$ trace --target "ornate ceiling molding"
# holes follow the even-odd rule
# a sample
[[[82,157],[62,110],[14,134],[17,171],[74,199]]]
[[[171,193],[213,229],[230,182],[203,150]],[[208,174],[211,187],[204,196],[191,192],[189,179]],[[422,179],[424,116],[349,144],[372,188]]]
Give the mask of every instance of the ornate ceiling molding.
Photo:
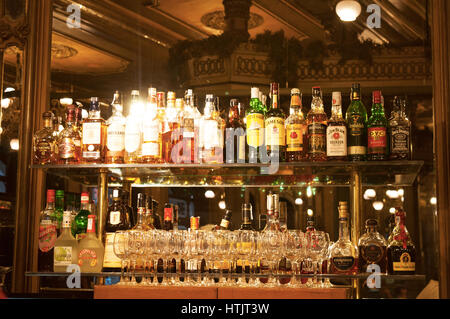
[[[0,18],[0,49],[5,49],[10,46],[16,46],[20,48],[24,48],[27,38],[30,33],[30,28],[24,16],[18,19],[13,19],[8,16],[4,16]]]
[[[210,28],[217,30],[225,30],[226,25],[225,20],[225,11],[215,11],[206,14],[202,16],[201,21],[204,25]],[[263,24],[265,20],[261,16],[255,13],[250,12],[250,15],[248,23],[248,29],[252,29],[257,27]]]

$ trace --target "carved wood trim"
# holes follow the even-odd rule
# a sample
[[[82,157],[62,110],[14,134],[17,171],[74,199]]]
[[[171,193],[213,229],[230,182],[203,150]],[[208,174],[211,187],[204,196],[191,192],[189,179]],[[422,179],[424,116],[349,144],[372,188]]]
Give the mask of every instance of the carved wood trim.
[[[22,49],[25,47],[26,40],[30,32],[30,28],[26,18],[23,16],[17,19],[13,19],[8,16],[4,16],[0,18],[0,49],[5,49],[9,46],[16,46]]]

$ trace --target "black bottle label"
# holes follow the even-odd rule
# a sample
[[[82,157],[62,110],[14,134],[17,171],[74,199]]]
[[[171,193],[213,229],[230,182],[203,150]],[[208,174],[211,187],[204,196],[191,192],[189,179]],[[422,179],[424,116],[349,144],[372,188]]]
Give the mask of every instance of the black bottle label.
[[[391,133],[391,152],[394,153],[405,153],[409,152],[409,141],[410,135],[409,131],[407,127],[403,127],[400,126],[392,128]]]
[[[358,114],[352,114],[349,119],[348,124],[348,136],[347,134],[348,142],[348,155],[365,155],[367,150],[366,149],[366,133],[365,129],[364,120],[362,116]]]
[[[346,256],[342,257],[334,257],[332,258],[332,262],[335,268],[340,271],[346,271],[351,270],[355,263],[355,261],[354,257],[350,256]]]
[[[322,123],[318,122],[316,122],[308,125],[309,147],[308,151],[312,154],[325,154],[326,150],[326,134],[327,126]]]
[[[384,255],[384,251],[382,247],[375,245],[372,244],[367,246],[361,247],[361,257],[369,263],[378,263],[382,259]]]

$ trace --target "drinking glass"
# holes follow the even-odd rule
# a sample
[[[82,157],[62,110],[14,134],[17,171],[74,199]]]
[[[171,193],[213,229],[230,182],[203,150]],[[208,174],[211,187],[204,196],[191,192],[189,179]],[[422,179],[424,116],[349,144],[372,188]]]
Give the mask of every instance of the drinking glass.
[[[128,244],[128,232],[126,231],[116,231],[114,235],[113,244],[113,249],[114,253],[117,257],[121,259],[121,274],[119,282],[116,284],[121,285],[125,285],[127,282],[127,280],[124,273],[125,268],[128,262],[128,248],[127,250]]]

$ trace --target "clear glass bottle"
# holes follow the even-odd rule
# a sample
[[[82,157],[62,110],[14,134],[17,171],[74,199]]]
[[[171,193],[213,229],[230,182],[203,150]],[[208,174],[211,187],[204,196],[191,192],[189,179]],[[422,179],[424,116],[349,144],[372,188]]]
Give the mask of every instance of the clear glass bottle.
[[[112,116],[108,119],[106,123],[107,127],[107,135],[106,150],[105,163],[110,164],[124,164],[125,140],[125,135],[126,119],[123,115],[123,106],[120,93],[117,90],[114,94],[113,100],[111,105],[112,107]]]
[[[104,246],[101,241],[97,238],[96,233],[96,215],[89,215],[88,218],[87,229],[87,233],[85,237],[79,242],[78,249],[78,264],[82,273],[97,273],[101,272],[103,266],[104,250]]]
[[[55,190],[51,189],[47,189],[47,195],[46,206],[44,210],[40,213],[39,234],[38,249],[38,271],[52,271],[52,267],[54,252],[54,247],[57,237],[57,221],[55,218]]]
[[[202,162],[208,164],[215,164],[220,162],[220,158],[222,154],[222,150],[219,151],[220,144],[219,137],[219,123],[214,115],[214,99],[212,94],[207,94],[205,104],[204,115],[202,120],[202,124],[200,128],[200,137],[202,146],[202,150],[201,154]]]
[[[327,116],[324,110],[321,87],[314,87],[312,90],[312,96],[311,109],[308,113],[307,118],[307,130],[308,152],[308,160],[313,161],[326,161],[326,140],[327,120]]]
[[[36,132],[33,137],[33,163],[43,165],[48,164],[52,164],[56,162],[56,140],[54,135],[53,126],[52,119],[53,121],[53,113],[48,111],[49,112],[44,112],[42,116],[44,121],[44,128]]]
[[[222,163],[224,162],[223,157],[224,159],[224,149],[225,135],[226,121],[222,118],[220,108],[221,110],[220,103],[220,99],[217,95],[215,98],[213,116],[216,120],[218,124],[218,140],[219,144],[217,149],[216,150],[218,163]]]
[[[270,193],[267,196],[267,202],[266,200],[267,208],[267,222],[263,230],[262,229],[263,232],[272,231],[281,231],[281,228],[279,220],[279,195]]]
[[[280,106],[280,102],[279,89],[278,83],[270,83],[271,97],[271,107],[265,115],[265,120],[264,124],[265,128],[265,141],[267,152],[267,154],[271,161],[276,160],[280,162],[285,162],[286,148],[285,120],[286,116]]]
[[[289,162],[298,162],[304,159],[305,153],[305,147],[307,126],[302,109],[302,94],[298,88],[293,88],[291,91],[290,114],[287,118],[285,122],[286,130],[286,160]]]
[[[166,129],[165,125],[166,111],[165,105],[166,107],[165,93],[163,92],[157,92],[157,115],[159,122],[159,132],[160,136],[159,138],[161,142],[160,145],[160,152],[159,150],[160,156],[160,163],[164,163],[165,161],[166,156],[164,152],[165,151],[164,142],[164,134]]]
[[[81,195],[81,205],[80,210],[76,216],[74,220],[74,223],[72,229],[72,233],[77,240],[80,240],[86,236],[88,220],[88,216],[91,214],[89,200],[89,193],[84,191]]]
[[[348,223],[349,215],[347,202],[339,202],[339,239],[331,246],[329,254],[330,266],[330,272],[333,274],[341,274],[352,275],[358,273],[358,249],[356,245],[354,245],[350,239]]]
[[[71,211],[65,211],[63,218],[63,229],[61,235],[57,239],[55,243],[54,253],[53,272],[66,272],[68,266],[73,264],[77,264],[78,248],[77,240],[73,236],[71,232]]]
[[[78,130],[76,130],[75,125],[75,106],[71,105],[67,106],[66,119],[66,128],[59,134],[57,143],[58,147],[58,164],[76,164],[80,162],[81,154],[81,137]]]
[[[148,100],[145,107],[144,119],[142,127],[142,136],[141,159],[141,163],[158,163],[161,161],[160,150],[161,136],[160,127],[161,127],[158,115],[157,106],[157,93],[156,88],[148,88]]]
[[[137,196],[137,218],[135,226],[131,229],[135,230],[139,230],[146,231],[151,229],[147,223],[147,218],[146,220],[147,212],[146,201],[145,194],[141,193],[140,192]]]
[[[341,92],[332,92],[332,114],[328,122],[327,131],[327,159],[337,161],[345,161],[347,158],[347,130],[346,123],[342,115],[342,99]]]
[[[126,119],[125,136],[125,163],[130,164],[139,162],[142,142],[142,115],[144,111],[143,105],[139,98],[139,90],[133,90],[131,94],[131,99],[130,110],[128,115]]]
[[[363,161],[366,159],[367,149],[367,112],[365,107],[361,100],[361,89],[359,83],[352,84],[351,97],[351,102],[346,112],[346,119],[348,132],[347,137],[348,157],[350,161]]]
[[[387,273],[387,242],[383,236],[377,231],[378,223],[376,219],[368,219],[366,222],[366,233],[361,236],[358,242],[359,256],[359,271],[363,273],[367,271],[367,266],[372,265],[379,265],[381,273]]]
[[[195,161],[196,140],[195,135],[196,132],[195,127],[194,99],[192,90],[188,89],[186,92],[183,113],[181,117],[182,119],[181,125],[182,143],[182,163],[194,163]]]
[[[106,135],[106,125],[105,120],[101,117],[98,97],[91,97],[91,102],[88,119],[83,120],[82,127],[82,161],[88,163],[95,163],[99,164],[104,162],[105,157]]]
[[[259,91],[257,87],[251,87],[251,94],[250,107],[247,113],[246,118],[246,127],[248,150],[248,163],[258,163],[258,154],[259,148],[264,147],[265,130],[264,125],[264,118],[265,110],[263,106],[260,102],[258,96]]]

